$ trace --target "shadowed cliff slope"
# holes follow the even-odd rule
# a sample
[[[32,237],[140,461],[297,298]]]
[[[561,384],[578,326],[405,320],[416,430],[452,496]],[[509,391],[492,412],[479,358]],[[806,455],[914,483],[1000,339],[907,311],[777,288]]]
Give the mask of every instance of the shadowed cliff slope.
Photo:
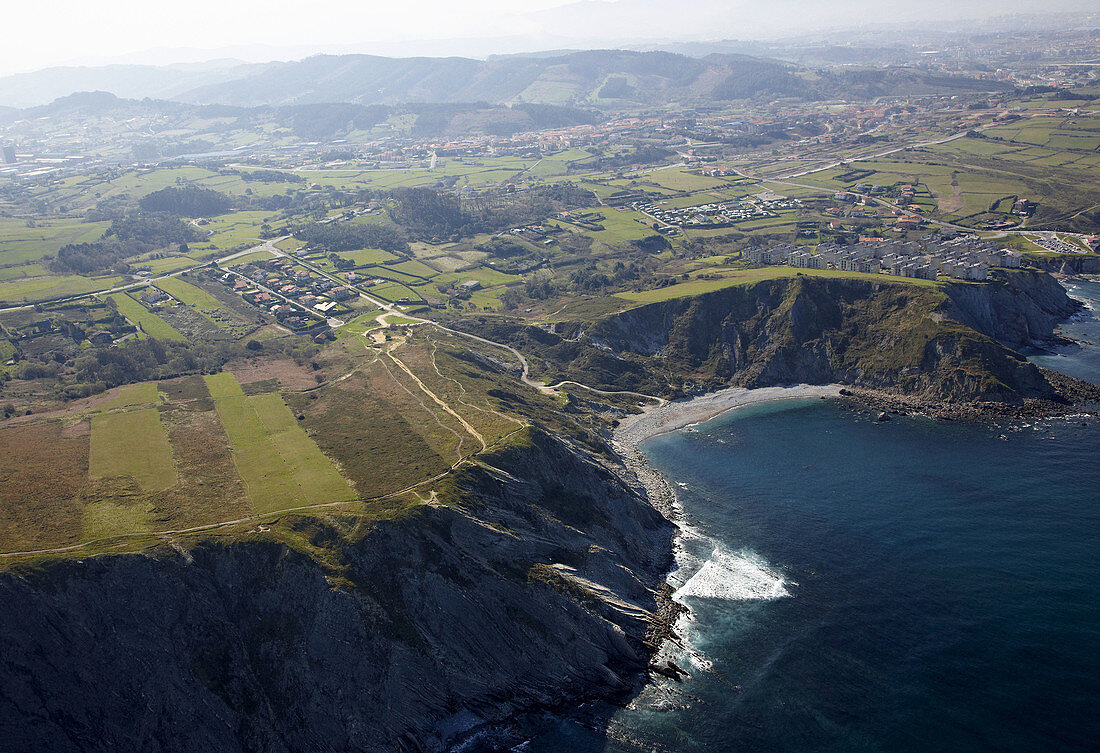
[[[855,279],[830,279],[808,276],[770,280],[638,307],[591,323],[563,323],[549,332],[498,320],[467,320],[464,326],[504,339],[534,355],[547,380],[573,379],[606,387],[664,394],[699,392],[731,385],[757,387],[791,383],[841,383],[956,403],[978,401],[1059,400],[1057,391],[1038,369],[1016,350],[1050,341],[1055,325],[1079,307],[1048,273],[1025,271],[1005,272],[990,285],[952,284],[937,288]]]
[[[286,519],[266,533],[233,544],[205,543],[184,554],[173,551],[53,563],[0,575],[0,737],[4,751],[291,751],[314,750],[407,751],[437,750],[473,726],[530,709],[629,694],[649,659],[650,618],[669,558],[670,524],[589,454],[533,429],[517,443],[485,458],[485,464],[461,472],[441,495],[444,502],[355,534],[352,516]]]

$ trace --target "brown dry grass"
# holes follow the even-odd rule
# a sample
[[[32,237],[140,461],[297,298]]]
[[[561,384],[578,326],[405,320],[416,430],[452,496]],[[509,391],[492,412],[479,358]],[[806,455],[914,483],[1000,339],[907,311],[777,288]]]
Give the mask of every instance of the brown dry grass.
[[[161,419],[167,429],[180,482],[165,492],[152,496],[152,521],[154,529],[183,528],[245,517],[251,512],[244,486],[236,470],[226,434],[216,413],[212,410],[189,410],[182,406],[163,411]]]
[[[87,477],[89,445],[88,435],[65,438],[61,421],[48,421],[0,428],[0,549],[7,551],[38,549],[76,543],[81,535],[83,508],[77,497]]]
[[[369,377],[357,374],[343,381],[310,393],[288,395],[288,401],[294,411],[304,416],[302,425],[324,452],[338,463],[344,476],[351,480],[359,497],[371,497],[391,493],[446,471],[452,462],[441,457],[425,440],[409,419],[423,423],[432,420],[416,406],[412,417],[407,417],[394,407],[408,403],[410,397],[376,366]]]
[[[295,390],[315,387],[317,383],[314,370],[307,366],[301,366],[291,359],[285,358],[257,358],[230,362],[225,369],[231,371],[242,385],[276,379],[282,388]]]

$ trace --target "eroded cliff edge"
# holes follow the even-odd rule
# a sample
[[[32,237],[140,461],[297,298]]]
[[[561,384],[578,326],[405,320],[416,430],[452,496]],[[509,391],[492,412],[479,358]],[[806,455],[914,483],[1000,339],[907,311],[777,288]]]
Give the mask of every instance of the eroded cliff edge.
[[[229,544],[208,542],[182,553],[173,550],[48,563],[0,576],[0,737],[5,751],[164,751],[439,750],[474,726],[504,719],[520,711],[631,695],[650,657],[664,572],[669,568],[672,526],[591,452],[534,429],[518,441],[460,472],[435,503],[360,531],[351,520],[296,517],[282,522],[287,526]]]
[[[622,389],[669,396],[698,394],[728,386],[759,387],[803,383],[839,383],[929,406],[1032,405],[1037,411],[1050,410],[1094,395],[1088,386],[1031,365],[1021,351],[1053,343],[1055,326],[1080,308],[1049,273],[1032,270],[999,270],[993,282],[985,284],[955,283],[939,286],[859,279],[806,276],[768,280],[641,306],[596,321],[558,323],[547,331],[496,320],[467,319],[465,327],[540,355],[534,362],[548,381],[574,380],[606,389]]]

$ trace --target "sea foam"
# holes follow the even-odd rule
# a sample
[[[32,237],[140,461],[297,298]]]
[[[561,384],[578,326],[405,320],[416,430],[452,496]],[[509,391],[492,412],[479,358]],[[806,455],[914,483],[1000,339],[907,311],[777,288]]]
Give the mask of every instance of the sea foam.
[[[748,551],[732,552],[719,545],[714,548],[710,556],[703,564],[674,594],[677,600],[689,597],[735,601],[756,600],[770,600],[789,596],[785,579],[756,554]]]

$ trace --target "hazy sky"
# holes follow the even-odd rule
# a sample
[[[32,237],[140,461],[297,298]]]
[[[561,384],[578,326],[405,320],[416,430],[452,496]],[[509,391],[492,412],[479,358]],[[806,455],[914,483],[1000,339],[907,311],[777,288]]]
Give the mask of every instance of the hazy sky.
[[[684,0],[369,0],[5,0],[0,11],[0,75],[54,65],[114,62],[165,62],[213,57],[210,53],[256,60],[304,56],[319,51],[377,51],[383,54],[401,54],[400,41],[512,37],[511,46],[531,44],[544,48],[586,39],[627,40],[748,38],[859,24],[975,16],[988,13],[1095,10],[1095,0],[1045,0],[1041,5],[1018,0]],[[474,45],[439,45],[439,54],[478,54]],[[410,54],[433,54],[432,45],[409,47]],[[510,51],[507,43],[499,43],[500,51]]]

